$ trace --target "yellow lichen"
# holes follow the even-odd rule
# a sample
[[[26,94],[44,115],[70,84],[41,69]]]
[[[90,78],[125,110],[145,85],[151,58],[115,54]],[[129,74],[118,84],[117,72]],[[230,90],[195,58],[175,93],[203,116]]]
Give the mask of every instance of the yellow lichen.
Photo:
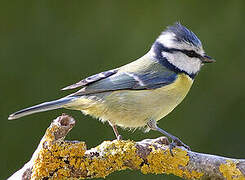
[[[49,127],[46,131],[45,136],[45,140],[50,142],[54,140],[55,140],[54,132],[56,132],[60,129],[59,128],[58,126],[53,126]]]
[[[32,179],[40,179],[46,177],[52,177],[52,179],[61,179],[65,177],[69,177],[70,175],[70,171],[68,167],[70,164],[74,162],[77,157],[83,157],[86,150],[86,146],[84,142],[75,143],[63,142],[58,142],[60,143],[55,143],[45,148],[42,148],[34,162],[33,170]],[[43,142],[44,143],[47,141]]]
[[[85,168],[88,173],[88,175],[92,175],[94,177],[104,177],[106,176],[112,172],[118,170],[123,170],[127,168],[129,166],[133,168],[139,168],[139,166],[142,162],[142,159],[136,155],[136,152],[135,143],[130,141],[117,141],[109,142],[107,141],[96,147],[97,152],[98,151],[103,151],[103,157],[99,159],[95,157],[95,158],[91,159],[87,159],[82,162],[81,167]],[[131,164],[129,165],[124,163],[126,162],[131,162]]]
[[[148,173],[163,174],[163,173],[170,174],[174,174],[178,176],[191,179],[194,178],[199,178],[204,174],[194,171],[190,172],[185,169],[189,161],[189,156],[187,155],[187,151],[177,148],[173,149],[174,156],[171,156],[169,149],[164,150],[160,148],[155,148],[151,145],[151,152],[147,155],[146,163],[142,166],[144,160],[137,154],[137,150],[135,142],[129,141],[105,141],[94,149],[100,156],[86,154],[85,156],[86,146],[84,142],[74,143],[62,141],[59,141],[55,143],[51,143],[47,146],[43,146],[36,159],[34,164],[32,177],[38,179],[46,177],[53,179],[76,178],[76,172],[79,172],[79,178],[94,177],[92,178],[101,177],[105,177],[111,173],[118,170],[123,170],[128,168],[133,169],[140,169],[144,174]]]
[[[184,170],[186,171],[183,171],[183,177],[187,178],[188,179],[200,179],[204,174],[204,173],[192,170],[190,173],[188,170]]]
[[[177,148],[173,149],[174,155],[174,156],[171,155],[169,149],[167,149],[164,151],[161,149],[155,149],[153,146],[150,154],[148,155],[147,160],[147,164],[144,164],[141,169],[142,173],[146,174],[147,173],[163,174],[164,173],[169,174],[173,174],[180,177],[195,178],[199,178],[204,174],[199,172],[195,171],[190,172],[186,170],[184,170],[180,167],[186,167],[189,161],[189,156],[187,155],[187,151]]]
[[[53,179],[61,179],[67,177],[71,177],[70,167],[73,167],[73,170],[76,171],[84,172],[85,178],[86,176],[97,177],[104,177],[114,171],[118,170],[122,170],[128,168],[128,166],[137,169],[142,162],[142,159],[136,155],[135,143],[130,141],[116,141],[110,142],[108,141],[95,148],[98,149],[104,153],[102,158],[93,157],[95,158],[83,158],[87,146],[83,142],[77,143],[61,142],[50,145],[46,148],[42,148],[37,157],[34,164],[32,177],[39,179],[45,177],[50,177]],[[130,165],[124,162],[130,162]]]
[[[236,164],[239,162],[234,162],[231,160],[227,160],[226,163],[220,165],[219,169],[220,171],[227,180],[245,180],[245,178],[243,174],[241,172],[236,166]]]

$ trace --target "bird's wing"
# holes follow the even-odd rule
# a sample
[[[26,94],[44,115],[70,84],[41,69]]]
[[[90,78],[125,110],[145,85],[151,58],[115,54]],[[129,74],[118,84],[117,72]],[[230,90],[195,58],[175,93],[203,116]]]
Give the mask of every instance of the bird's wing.
[[[74,96],[78,96],[91,94],[119,90],[137,90],[150,89],[154,89],[170,84],[176,80],[177,76],[177,74],[164,68],[165,69],[161,71],[137,72],[138,73],[132,72],[118,72],[105,78],[94,81],[92,82],[94,83],[86,84],[81,90],[71,95]]]
[[[95,82],[106,78],[118,72],[118,69],[112,69],[114,70],[110,70],[99,73],[88,77],[87,78],[80,81],[76,83],[71,85],[64,88],[62,88],[62,90],[66,90],[73,89],[80,87],[88,86],[90,84]]]

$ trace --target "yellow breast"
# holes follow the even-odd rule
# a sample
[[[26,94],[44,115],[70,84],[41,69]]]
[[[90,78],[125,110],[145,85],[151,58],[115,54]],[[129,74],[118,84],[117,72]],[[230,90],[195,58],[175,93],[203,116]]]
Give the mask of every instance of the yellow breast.
[[[180,74],[175,82],[167,86],[165,86],[156,90],[158,93],[160,99],[161,96],[162,101],[160,100],[162,103],[158,103],[162,105],[162,110],[163,111],[159,110],[159,113],[156,114],[155,120],[158,120],[165,116],[169,113],[179,104],[180,104],[185,97],[189,91],[192,85],[193,81],[190,77],[184,74]]]
[[[140,127],[145,126],[147,122],[151,119],[158,120],[165,116],[173,110],[184,98],[188,92],[192,84],[193,80],[188,76],[184,74],[180,74],[174,83],[163,87],[152,90],[124,90],[116,91],[104,94],[103,98],[99,101],[95,100],[86,100],[80,99],[83,104],[86,104],[86,108],[78,108],[85,113],[99,118],[105,121],[109,120],[109,121],[123,127]],[[90,101],[85,103],[85,101]]]

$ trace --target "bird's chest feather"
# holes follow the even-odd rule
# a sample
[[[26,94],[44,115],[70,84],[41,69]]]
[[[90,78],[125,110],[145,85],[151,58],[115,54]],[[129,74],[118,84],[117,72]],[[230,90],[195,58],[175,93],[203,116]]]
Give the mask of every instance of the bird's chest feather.
[[[153,119],[158,120],[165,116],[173,110],[184,98],[188,92],[192,84],[193,80],[184,74],[180,74],[174,83],[156,89],[150,90],[122,90],[113,92],[108,94],[103,97],[103,102],[95,104],[86,110],[86,113],[100,118],[103,120],[108,120],[120,126],[125,127],[140,127],[145,126],[148,120],[152,118]]]

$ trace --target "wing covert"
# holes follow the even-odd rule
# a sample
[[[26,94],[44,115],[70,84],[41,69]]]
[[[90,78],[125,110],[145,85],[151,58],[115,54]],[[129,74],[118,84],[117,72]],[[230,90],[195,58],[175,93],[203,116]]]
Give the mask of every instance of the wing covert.
[[[170,84],[176,80],[177,76],[177,74],[173,72],[169,71],[163,72],[159,72],[155,71],[157,72],[140,73],[124,72],[117,73],[104,79],[99,80],[94,83],[87,86],[86,86],[77,92],[72,95],[74,96],[85,95],[104,92],[119,90],[139,90],[150,89],[154,89]]]
[[[112,69],[114,70],[110,70],[99,73],[88,77],[76,83],[71,85],[64,88],[62,88],[62,90],[66,90],[73,89],[80,87],[86,86],[90,84],[100,80],[108,77],[118,72],[118,69]]]

